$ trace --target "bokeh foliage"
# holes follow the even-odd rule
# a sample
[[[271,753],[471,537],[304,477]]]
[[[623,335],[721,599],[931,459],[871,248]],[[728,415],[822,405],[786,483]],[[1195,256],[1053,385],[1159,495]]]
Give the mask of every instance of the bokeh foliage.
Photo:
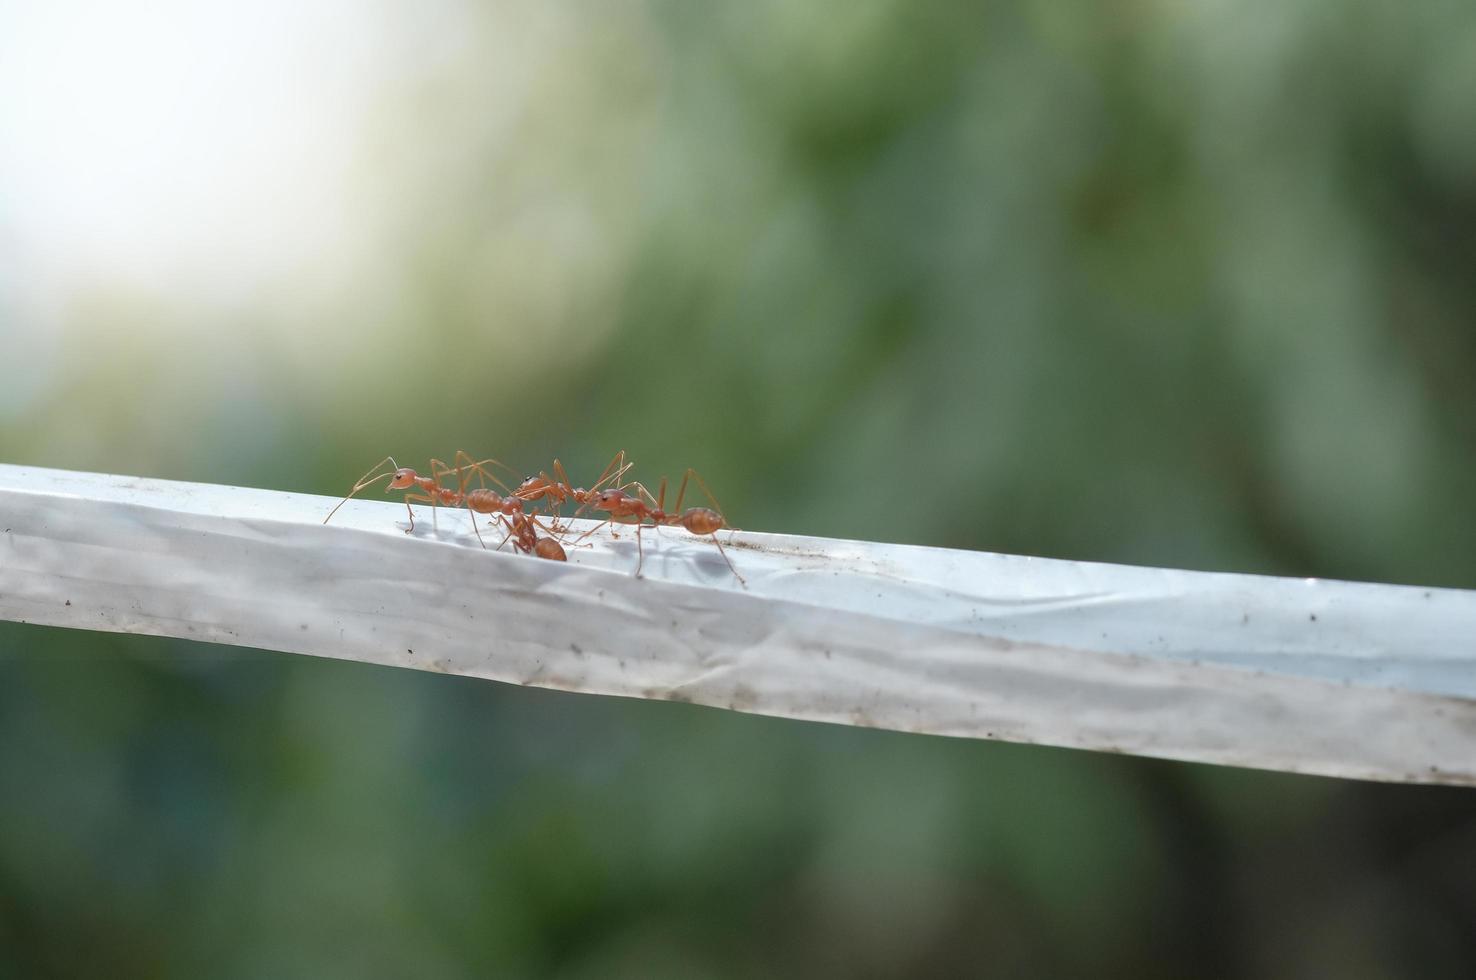
[[[462,447],[530,468],[560,455],[578,477],[624,447],[648,475],[699,468],[740,527],[1115,561],[1476,588],[1476,7],[1450,0],[1182,4],[1162,2],[536,3],[433,4],[405,27],[414,58],[374,79],[374,113],[347,180],[359,206],[356,240],[245,290],[210,281],[143,286],[101,271],[48,304],[3,307],[16,352],[0,370],[0,433],[6,461],[334,493],[386,452],[417,463]],[[0,976],[765,976],[1022,975],[1465,977],[1476,958],[1476,798],[1465,792],[1364,785],[795,724],[678,706],[583,699],[443,677],[158,641],[10,626],[0,629]]]

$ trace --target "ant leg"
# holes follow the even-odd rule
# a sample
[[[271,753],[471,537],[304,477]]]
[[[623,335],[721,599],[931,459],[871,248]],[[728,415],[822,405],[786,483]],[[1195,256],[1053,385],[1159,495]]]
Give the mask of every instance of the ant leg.
[[[660,483],[657,496],[656,510],[664,514],[664,503],[668,482],[667,478],[664,474]],[[670,520],[672,515],[667,515],[667,520]],[[658,535],[660,525],[658,521]]]
[[[577,545],[583,542],[585,539],[606,526],[617,523],[613,517],[608,517],[576,538],[572,545]]]
[[[689,478],[695,478],[698,486],[714,510],[723,521],[723,527],[730,531],[730,534],[737,529],[732,527],[728,522],[724,513],[722,506],[703,479],[695,470],[689,468],[684,476],[677,500],[675,512],[681,513],[683,499]]]
[[[470,461],[470,457],[461,450],[457,450],[455,456],[455,467],[447,466],[443,463],[442,474],[453,474],[457,482],[457,493],[464,498],[471,476],[466,471],[465,463]]]
[[[625,486],[634,488],[637,495],[655,514],[651,516],[653,527],[659,535],[664,520],[669,520],[670,516],[664,511],[663,506],[667,483],[667,479],[663,476],[657,495],[652,495],[648,488],[637,481],[633,481]],[[639,539],[639,527],[637,534]]]
[[[722,510],[721,506],[701,476],[694,469],[688,468],[679,487],[674,513],[680,514],[689,480],[695,478],[698,486],[706,496],[725,526],[727,522]],[[714,531],[711,536],[720,553],[741,585],[746,588],[746,581],[733,564],[717,535]]]
[[[712,505],[714,510],[726,521],[722,507],[701,476],[694,469],[688,468],[681,483],[675,508],[675,512],[680,512],[689,479],[695,478],[699,487]]]
[[[609,483],[614,481],[617,487],[623,489],[624,484],[618,483],[633,464],[626,461],[625,454],[623,449],[616,454],[602,471],[599,477],[585,493],[585,497],[572,516],[576,518],[592,506],[590,499]],[[562,487],[567,496],[573,496],[574,488],[563,465],[559,459],[554,459],[552,466],[555,484]]]
[[[536,515],[531,514],[526,518],[537,528],[549,533],[551,535],[553,535],[553,528],[539,520]]]
[[[617,488],[623,488],[624,484],[620,482],[628,470],[632,468],[634,464],[627,460],[625,451],[621,450],[615,454],[602,472],[600,478],[594,485],[594,489],[599,489],[608,481],[613,481],[613,485]]]
[[[454,455],[455,466],[454,470],[458,481],[458,492],[464,496],[471,477],[469,470],[473,461],[470,455],[463,450],[457,449]]]
[[[635,534],[637,542],[638,552],[638,562],[634,573],[636,577],[640,578],[644,557],[642,541],[642,531],[645,525],[643,520],[638,520],[636,524],[636,530]],[[652,527],[659,532],[660,524],[653,524]]]
[[[405,531],[406,535],[412,533],[414,528],[414,524],[413,511],[410,506],[411,501],[431,503],[434,510],[435,504],[435,500],[434,496],[427,494],[407,493],[404,500],[409,518],[409,526]]]
[[[556,458],[552,461],[551,469],[553,470],[554,480],[566,488],[572,489],[572,485],[560,459]],[[546,474],[539,474],[542,475],[546,477]]]
[[[392,456],[387,456],[372,467],[355,483],[349,494],[334,507],[322,523],[327,523],[341,506],[363,489],[380,479],[392,476],[395,470],[399,468]],[[388,472],[381,474],[377,472],[388,462],[391,468]]]
[[[432,472],[438,486],[442,477],[454,474],[457,479],[458,508],[465,506],[466,488],[469,476],[462,473],[461,458],[465,454],[458,450],[457,455],[458,466],[453,469],[440,460],[432,460]],[[480,532],[475,513],[468,508],[474,533],[481,547],[485,550],[486,546]]]
[[[501,496],[505,499],[518,499],[510,488],[485,467],[489,464],[495,464],[511,475],[515,475],[515,471],[495,458],[487,458],[479,461],[473,459],[471,455],[459,449],[456,454],[457,465],[456,472],[466,471],[459,484],[459,492],[464,500],[471,473],[477,473],[479,487],[485,489],[487,479],[498,486],[502,492]],[[474,512],[471,519],[479,541],[485,549],[485,543],[481,537]],[[496,550],[500,550],[507,540],[506,535]]]
[[[457,465],[455,470],[459,473],[465,470],[477,473],[480,486],[485,488],[485,480],[489,480],[497,486],[505,497],[513,493],[509,486],[485,468],[494,464],[516,480],[516,472],[506,464],[495,458],[476,460],[469,454],[462,450],[457,450],[455,457]],[[466,484],[460,489],[464,494]],[[466,479],[469,483],[469,474]]]
[[[436,533],[439,534],[438,521],[438,510],[442,476],[454,472],[447,464],[440,460],[434,458],[430,459],[430,467],[434,489],[430,492],[433,514],[433,527]]]
[[[457,481],[457,496],[464,496],[465,490],[466,478],[462,476],[460,467],[453,467],[438,459],[431,459],[431,472],[436,485],[439,489],[444,477],[453,476]]]
[[[655,510],[662,510],[661,505],[657,496],[652,494],[647,487],[637,481],[630,481],[621,489],[633,488],[635,493],[648,508]],[[660,489],[664,497],[665,480],[664,479]]]
[[[461,495],[465,498],[467,486],[473,472],[477,475],[479,487],[485,489],[488,480],[498,487],[504,500],[516,500],[521,503],[523,499],[517,496],[516,492],[486,468],[493,463],[513,479],[517,479],[517,473],[511,467],[497,459],[491,457],[480,460],[474,460],[471,455],[462,450],[458,450],[456,456],[458,473],[465,472],[459,488]],[[497,551],[508,540],[505,536]],[[511,527],[508,534],[513,534]]]
[[[618,480],[631,465],[625,461],[625,454],[622,449],[616,454],[602,471],[599,477],[592,486],[592,491],[600,489],[604,484],[612,479]],[[556,459],[554,463],[555,468],[564,478],[566,485],[568,484],[567,475],[562,472],[562,464]]]
[[[502,539],[499,543],[495,551],[501,551],[513,534],[514,528],[511,521],[507,519],[504,515],[498,513],[489,524],[489,526],[506,526],[507,529]]]
[[[539,527],[545,527],[533,516],[518,512],[515,518],[511,518],[504,514],[498,514],[492,523],[505,526],[507,530],[496,550],[500,551],[510,539],[514,539],[515,551],[529,553],[521,544],[521,534],[519,526],[520,518],[525,528],[528,521]]]
[[[615,454],[602,472],[599,478],[592,486],[588,492],[591,496],[599,491],[606,483],[614,481],[617,489],[624,489],[627,485],[619,482],[634,464],[626,460],[625,451],[621,450]],[[572,488],[560,462],[555,460],[555,471],[562,477],[564,486]],[[575,512],[574,517],[578,516],[592,505],[584,502]]]
[[[722,545],[715,532],[711,536],[720,553],[741,585],[746,589],[746,581],[733,564]]]
[[[554,475],[541,471],[537,474],[544,484],[543,499],[547,502],[551,497],[556,501],[553,507],[552,521],[553,533],[556,534],[561,531],[562,507],[572,489],[561,461],[555,457],[551,466]]]

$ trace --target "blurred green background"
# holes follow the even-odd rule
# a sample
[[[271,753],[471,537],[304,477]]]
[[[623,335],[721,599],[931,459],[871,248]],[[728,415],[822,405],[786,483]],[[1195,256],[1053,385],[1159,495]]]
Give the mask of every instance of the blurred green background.
[[[531,469],[559,455],[579,481],[623,447],[649,476],[697,467],[742,528],[1174,566],[1476,588],[1476,6],[1458,0],[1225,2],[489,2],[121,5],[0,3],[0,458],[9,462],[337,494],[385,453],[416,465],[462,448]],[[1470,977],[1476,970],[1476,793],[1373,785],[799,724],[663,703],[622,702],[260,652],[0,624],[0,977],[723,977],[798,976]]]

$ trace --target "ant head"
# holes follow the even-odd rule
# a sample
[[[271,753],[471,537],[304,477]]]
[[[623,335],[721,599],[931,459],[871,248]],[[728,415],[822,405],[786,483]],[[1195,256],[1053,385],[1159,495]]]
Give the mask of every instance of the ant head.
[[[542,488],[545,484],[541,477],[535,476],[530,476],[520,483],[515,492],[523,492]]]
[[[622,501],[626,499],[627,495],[621,491],[616,489],[607,489],[598,493],[595,498],[595,506],[598,508],[606,508],[610,506],[618,506]]]
[[[414,485],[418,474],[410,468],[400,468],[395,471],[385,492],[407,489]]]

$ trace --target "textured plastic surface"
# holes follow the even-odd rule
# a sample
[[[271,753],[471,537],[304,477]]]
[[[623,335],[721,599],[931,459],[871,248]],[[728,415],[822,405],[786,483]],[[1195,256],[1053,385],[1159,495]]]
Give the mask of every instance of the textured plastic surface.
[[[1329,775],[1476,784],[1476,592],[1156,569],[744,532],[722,538],[749,587],[741,588],[711,542],[677,529],[645,532],[646,564],[636,579],[634,533],[600,531],[561,563],[479,548],[466,512],[418,507],[413,535],[402,504],[354,500],[323,526],[334,498],[0,465],[0,618],[59,626],[173,636],[439,671],[574,691],[686,701],[778,716],[946,735],[991,738]]]

